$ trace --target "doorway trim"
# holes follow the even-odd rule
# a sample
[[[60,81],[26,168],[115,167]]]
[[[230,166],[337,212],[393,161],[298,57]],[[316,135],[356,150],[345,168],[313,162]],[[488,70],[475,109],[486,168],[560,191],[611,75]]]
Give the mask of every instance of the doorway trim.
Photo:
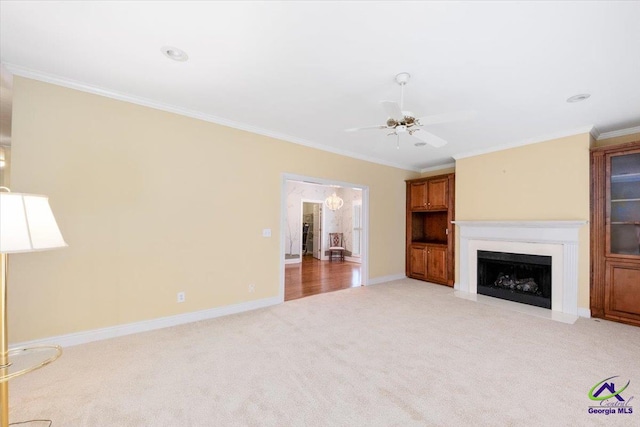
[[[323,211],[321,217],[321,221],[320,228],[321,226],[320,246],[320,260],[327,260],[328,258],[324,253],[322,245],[323,245],[323,235],[325,230],[326,212]],[[301,199],[301,207],[300,205],[301,213],[301,218],[304,219],[304,203],[320,204],[322,209],[324,209],[324,201],[315,199]],[[300,262],[302,262],[303,255],[302,250],[303,243],[302,242],[302,238],[301,236],[299,249],[300,255]],[[301,225],[305,222],[302,220]]]
[[[280,302],[284,302],[285,290],[285,244],[286,238],[285,234],[287,207],[287,198],[286,189],[287,181],[297,181],[330,186],[332,185],[337,186],[358,189],[362,191],[362,225],[363,229],[362,236],[361,261],[361,285],[365,286],[369,285],[368,265],[369,259],[369,187],[365,185],[321,178],[294,174],[286,173],[281,173],[281,195],[280,218],[280,248],[279,255],[280,259],[279,266],[280,270],[279,298]],[[323,214],[323,222],[325,221]]]

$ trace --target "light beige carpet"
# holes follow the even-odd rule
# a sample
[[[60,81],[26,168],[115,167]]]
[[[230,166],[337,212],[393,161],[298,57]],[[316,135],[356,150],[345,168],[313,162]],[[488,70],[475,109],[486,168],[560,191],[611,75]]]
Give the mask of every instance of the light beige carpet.
[[[450,288],[407,279],[386,284],[344,290],[297,300],[269,308],[171,328],[67,348],[60,359],[45,368],[11,381],[11,422],[44,417],[53,420],[53,426],[508,426],[539,426],[640,425],[640,328],[595,319],[579,319],[573,326],[455,298]],[[589,415],[589,389],[603,379],[617,375],[616,386],[632,381],[622,395],[633,407],[634,415]]]

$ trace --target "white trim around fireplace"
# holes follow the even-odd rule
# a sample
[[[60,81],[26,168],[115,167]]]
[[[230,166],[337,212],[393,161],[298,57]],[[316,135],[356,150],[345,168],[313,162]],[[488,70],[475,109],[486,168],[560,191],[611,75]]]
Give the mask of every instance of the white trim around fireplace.
[[[460,228],[460,283],[456,284],[456,290],[473,295],[477,295],[477,250],[484,250],[552,256],[552,311],[574,316],[579,315],[578,304],[578,254],[579,228],[585,225],[587,221],[453,221]]]

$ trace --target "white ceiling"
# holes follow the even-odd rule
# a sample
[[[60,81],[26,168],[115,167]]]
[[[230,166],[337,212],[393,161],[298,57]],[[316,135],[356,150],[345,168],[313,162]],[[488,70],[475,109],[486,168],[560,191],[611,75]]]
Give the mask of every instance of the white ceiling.
[[[12,73],[103,94],[377,162],[417,170],[453,162],[455,156],[588,131],[594,125],[595,134],[640,127],[640,2],[292,2],[26,2],[2,2],[0,6],[0,60]],[[471,121],[429,126],[429,131],[450,141],[443,148],[413,146],[417,139],[403,134],[397,151],[394,138],[381,131],[343,132],[347,128],[383,124],[387,118],[378,101],[399,100],[400,90],[393,76],[406,71],[413,75],[405,91],[405,108],[419,116],[473,109],[478,115]],[[178,46],[189,54],[188,62],[170,61],[159,50],[166,45]],[[567,104],[567,97],[583,93],[592,94],[586,102]]]

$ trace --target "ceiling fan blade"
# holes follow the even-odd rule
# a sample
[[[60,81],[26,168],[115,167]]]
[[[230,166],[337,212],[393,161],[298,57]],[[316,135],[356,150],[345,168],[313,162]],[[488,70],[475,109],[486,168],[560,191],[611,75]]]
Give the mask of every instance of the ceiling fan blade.
[[[371,126],[367,127],[353,128],[345,129],[346,132],[351,132],[363,130],[383,129],[387,129],[387,126],[383,125],[380,125],[376,126]]]
[[[472,110],[465,110],[467,111],[462,111],[432,115],[427,116],[423,117],[417,119],[421,125],[425,126],[442,123],[447,123],[451,122],[460,121],[471,120],[475,118],[476,112]]]
[[[404,115],[399,105],[394,101],[381,101],[381,104],[388,116],[397,121],[400,122],[404,120]]]
[[[413,136],[430,145],[437,148],[441,147],[447,144],[447,141],[433,134],[422,129],[417,129],[412,132],[412,137]]]

